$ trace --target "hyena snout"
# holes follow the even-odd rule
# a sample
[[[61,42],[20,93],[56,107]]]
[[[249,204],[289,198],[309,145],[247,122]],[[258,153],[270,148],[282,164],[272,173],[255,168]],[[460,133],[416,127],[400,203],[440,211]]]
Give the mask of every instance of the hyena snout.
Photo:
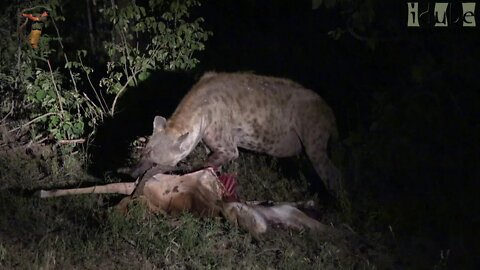
[[[140,161],[138,163],[132,170],[130,174],[133,178],[137,178],[144,174],[147,170],[151,169],[155,164],[147,159],[146,159],[142,157]]]

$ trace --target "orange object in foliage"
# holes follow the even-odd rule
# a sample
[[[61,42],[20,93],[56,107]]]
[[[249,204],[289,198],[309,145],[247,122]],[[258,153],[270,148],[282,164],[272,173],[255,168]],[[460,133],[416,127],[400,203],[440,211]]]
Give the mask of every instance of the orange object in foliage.
[[[41,36],[42,30],[36,30],[32,29],[29,36],[29,42],[32,48],[38,48],[39,41]]]
[[[48,14],[45,10],[43,13],[39,14],[29,14],[23,13],[22,16],[29,19],[29,20],[33,22],[32,24],[31,31],[29,35],[29,42],[32,48],[38,48],[38,46],[40,39],[44,23],[48,16]]]
[[[32,14],[25,14],[27,13],[22,14],[22,16],[27,18],[31,20],[32,21],[44,21],[48,15],[48,14],[45,10],[43,13],[37,16],[35,16]]]

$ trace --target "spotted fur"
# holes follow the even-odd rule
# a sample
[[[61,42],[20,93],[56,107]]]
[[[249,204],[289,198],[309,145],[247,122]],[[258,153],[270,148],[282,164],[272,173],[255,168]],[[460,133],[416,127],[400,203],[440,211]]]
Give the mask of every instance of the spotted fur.
[[[200,79],[183,99],[169,120],[159,116],[155,117],[153,133],[147,145],[134,175],[139,175],[153,164],[171,168],[188,155],[201,140],[209,147],[212,152],[205,165],[210,166],[219,166],[238,157],[238,147],[279,157],[293,156],[301,152],[302,146],[328,190],[335,191],[339,188],[340,174],[328,157],[327,150],[328,141],[337,139],[337,129],[334,115],[331,109],[319,95],[290,80],[286,79],[240,73],[220,73],[208,72]]]

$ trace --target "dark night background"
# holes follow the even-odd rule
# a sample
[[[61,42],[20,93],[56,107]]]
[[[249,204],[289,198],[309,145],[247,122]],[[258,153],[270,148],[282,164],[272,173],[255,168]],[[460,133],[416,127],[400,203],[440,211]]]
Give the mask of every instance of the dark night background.
[[[363,230],[386,232],[391,225],[400,242],[397,250],[406,256],[438,258],[441,250],[451,249],[451,260],[460,265],[468,265],[480,252],[477,245],[479,220],[478,183],[480,98],[478,90],[479,28],[468,29],[459,27],[439,28],[428,27],[413,29],[406,26],[407,8],[403,1],[376,4],[375,19],[370,26],[378,38],[373,47],[346,32],[338,41],[327,35],[330,30],[346,26],[349,16],[342,16],[339,8],[312,10],[310,1],[207,1],[194,14],[205,18],[205,28],[213,32],[206,45],[206,51],[199,53],[200,64],[195,70],[187,73],[173,73],[159,74],[147,82],[142,90],[146,94],[124,97],[123,112],[98,136],[116,137],[115,143],[101,143],[100,152],[119,148],[118,128],[132,130],[132,134],[124,134],[124,143],[139,135],[148,135],[151,131],[151,120],[155,114],[169,115],[189,88],[204,71],[251,71],[260,74],[290,78],[319,93],[332,107],[336,115],[345,150],[343,165],[356,214],[356,221],[363,225]],[[119,167],[123,161],[120,157],[105,164],[109,167]],[[366,225],[366,219],[376,223]]]
[[[341,7],[312,9],[311,1],[274,0],[213,1],[205,1],[191,15],[205,18],[204,28],[214,33],[206,43],[205,51],[197,53],[200,63],[195,69],[187,72],[158,72],[136,89],[127,92],[121,101],[119,114],[101,126],[93,143],[91,173],[99,175],[124,165],[129,143],[137,137],[151,134],[151,122],[155,115],[169,116],[185,93],[205,71],[243,71],[292,79],[317,92],[330,104],[336,115],[341,137],[341,154],[338,159],[344,172],[354,211],[353,224],[359,232],[380,232],[387,236],[391,227],[395,236],[393,248],[404,259],[406,268],[411,268],[410,261],[419,260],[437,261],[441,251],[450,250],[451,265],[473,269],[478,266],[479,245],[480,207],[479,197],[480,125],[479,59],[480,21],[477,14],[477,28],[467,28],[454,26],[443,28],[430,27],[408,28],[406,1],[376,1],[374,6],[375,18],[360,33],[366,37],[375,37],[373,42],[356,37],[347,31],[337,40],[326,34],[333,29],[349,27],[352,11]]]
[[[381,3],[375,6],[375,19],[369,27],[377,38],[374,47],[346,32],[338,41],[327,35],[330,30],[347,25],[348,17],[337,8],[312,10],[310,1],[207,1],[194,14],[205,17],[205,28],[213,32],[206,45],[206,51],[199,53],[200,64],[193,72],[159,74],[146,83],[143,95],[124,99],[124,112],[111,125],[134,131],[126,141],[138,135],[151,133],[151,120],[155,114],[170,115],[180,99],[204,71],[251,71],[260,74],[290,78],[319,93],[332,106],[337,118],[344,147],[343,165],[348,185],[360,230],[379,231],[386,232],[391,225],[398,238],[398,251],[406,257],[439,258],[441,250],[451,250],[451,260],[459,265],[471,265],[480,251],[477,246],[479,219],[478,183],[480,98],[478,90],[479,27],[471,29],[459,27],[440,28],[428,27],[413,29],[406,26],[407,7],[404,1]],[[120,165],[123,160],[119,159],[107,164],[114,167]],[[107,126],[107,137],[112,136],[112,126]],[[101,152],[110,146],[103,144]],[[110,145],[117,150],[118,145]]]

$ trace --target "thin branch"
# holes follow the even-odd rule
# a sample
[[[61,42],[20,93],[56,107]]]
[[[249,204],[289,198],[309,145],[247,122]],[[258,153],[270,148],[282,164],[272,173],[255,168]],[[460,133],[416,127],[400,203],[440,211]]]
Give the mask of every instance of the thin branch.
[[[53,71],[49,60],[47,60],[47,63],[50,71],[52,82],[54,86],[55,91],[58,99],[59,105],[62,115],[62,117],[64,113],[62,101],[62,98],[59,91],[55,81]]]
[[[10,133],[23,128],[30,125],[35,122],[39,121],[39,120],[52,115],[59,115],[59,114],[54,112],[51,112],[44,114],[37,117],[26,123],[22,125],[12,129],[7,132]]]
[[[136,71],[135,67],[129,67],[131,73],[133,74],[137,74],[139,73],[135,73],[135,69]],[[136,76],[134,76],[133,79],[134,85],[137,86],[138,86],[138,82],[136,78]]]
[[[77,92],[78,93],[80,93],[77,87],[76,80],[72,70],[69,64],[70,62],[65,52],[64,46],[61,38],[59,29],[57,26],[53,17],[51,17],[51,20],[54,27],[55,28],[58,39],[59,44],[62,49],[67,68],[69,72],[74,88]],[[90,104],[88,104],[92,106],[96,109],[99,107],[92,101],[88,97],[84,92],[83,94],[84,96]],[[107,111],[103,107],[102,101],[100,98],[99,100],[102,110],[102,114],[99,114],[103,120],[103,113]],[[103,100],[103,95],[102,98]],[[104,100],[103,101],[106,103]]]
[[[124,93],[127,88],[128,84],[132,81],[132,78],[136,76],[137,73],[133,74],[132,73],[132,77],[130,77],[120,90],[115,97],[115,98],[112,105],[110,113],[112,117],[114,115],[116,106],[118,100]]]
[[[87,93],[82,93],[85,98],[88,102],[87,103],[88,105],[93,106],[93,107],[98,109],[98,106],[88,97],[89,96],[85,94]],[[103,110],[102,111],[103,113]]]
[[[25,19],[24,23],[20,26],[21,18],[22,17],[18,17],[17,22],[17,36],[18,40],[17,53],[17,59],[16,72],[17,76],[15,76],[15,80],[14,87],[16,89],[18,89],[18,83],[21,79],[19,75],[22,73],[20,73],[21,65],[22,45],[22,41],[25,40],[23,33],[21,33],[22,28],[28,23],[28,18]]]
[[[111,0],[111,5],[113,12],[113,18],[117,18],[117,9],[116,5],[115,0]],[[113,24],[111,32],[112,44],[116,44],[115,29],[115,25]],[[116,52],[114,56],[113,54],[112,57],[114,57],[116,56]]]
[[[90,5],[90,0],[85,0],[86,2],[86,8],[88,25],[90,42],[90,45],[92,53],[95,54],[95,41],[93,33],[93,27],[91,10]]]
[[[64,58],[66,62],[66,65],[68,68],[72,83],[73,83],[74,87],[74,88],[78,93],[78,91],[75,78],[74,77],[73,73],[70,67],[68,58],[65,52],[63,42],[62,42],[60,34],[59,29],[57,26],[53,17],[51,17],[51,21],[56,31],[58,39],[57,39],[62,49]]]
[[[112,116],[114,115],[117,102],[119,98],[123,95],[129,84],[136,76],[142,69],[138,70],[132,71],[132,75],[123,86],[122,88],[117,94],[115,98],[111,108],[110,113]],[[153,55],[157,54],[156,53],[160,48],[160,46],[157,46],[152,54]],[[151,61],[153,61],[153,57],[147,59],[147,67],[149,63]]]
[[[86,69],[80,56],[78,56],[80,62],[83,69],[85,73],[90,86],[94,92],[96,97],[100,104],[102,111],[107,112],[108,112],[108,107],[105,100],[99,96],[98,92],[90,78],[88,71]]]
[[[36,137],[34,140],[30,141],[28,145],[31,146],[33,144],[40,144],[44,142],[50,138],[46,137],[41,137],[41,134],[38,141]]]
[[[86,140],[84,139],[74,139],[70,140],[60,140],[56,143],[65,145],[68,144],[81,144],[85,143]]]
[[[124,59],[125,57],[124,66],[124,72],[127,78],[128,77],[129,77],[128,71],[127,64],[128,57],[127,57],[129,53],[128,48],[128,44],[125,36],[122,30],[119,30],[120,36],[122,40],[123,46],[122,52]]]
[[[1,119],[3,120],[0,120],[0,123],[2,123],[11,115],[13,111],[15,106],[14,105],[14,100],[12,100],[11,108],[9,112],[6,114],[4,118]]]
[[[94,112],[97,117],[98,115],[103,122],[105,112],[100,108],[84,93],[82,93],[86,100],[87,100],[86,105]],[[85,114],[87,111],[83,106],[81,107]],[[91,120],[95,122],[95,117],[91,117],[93,118]]]

